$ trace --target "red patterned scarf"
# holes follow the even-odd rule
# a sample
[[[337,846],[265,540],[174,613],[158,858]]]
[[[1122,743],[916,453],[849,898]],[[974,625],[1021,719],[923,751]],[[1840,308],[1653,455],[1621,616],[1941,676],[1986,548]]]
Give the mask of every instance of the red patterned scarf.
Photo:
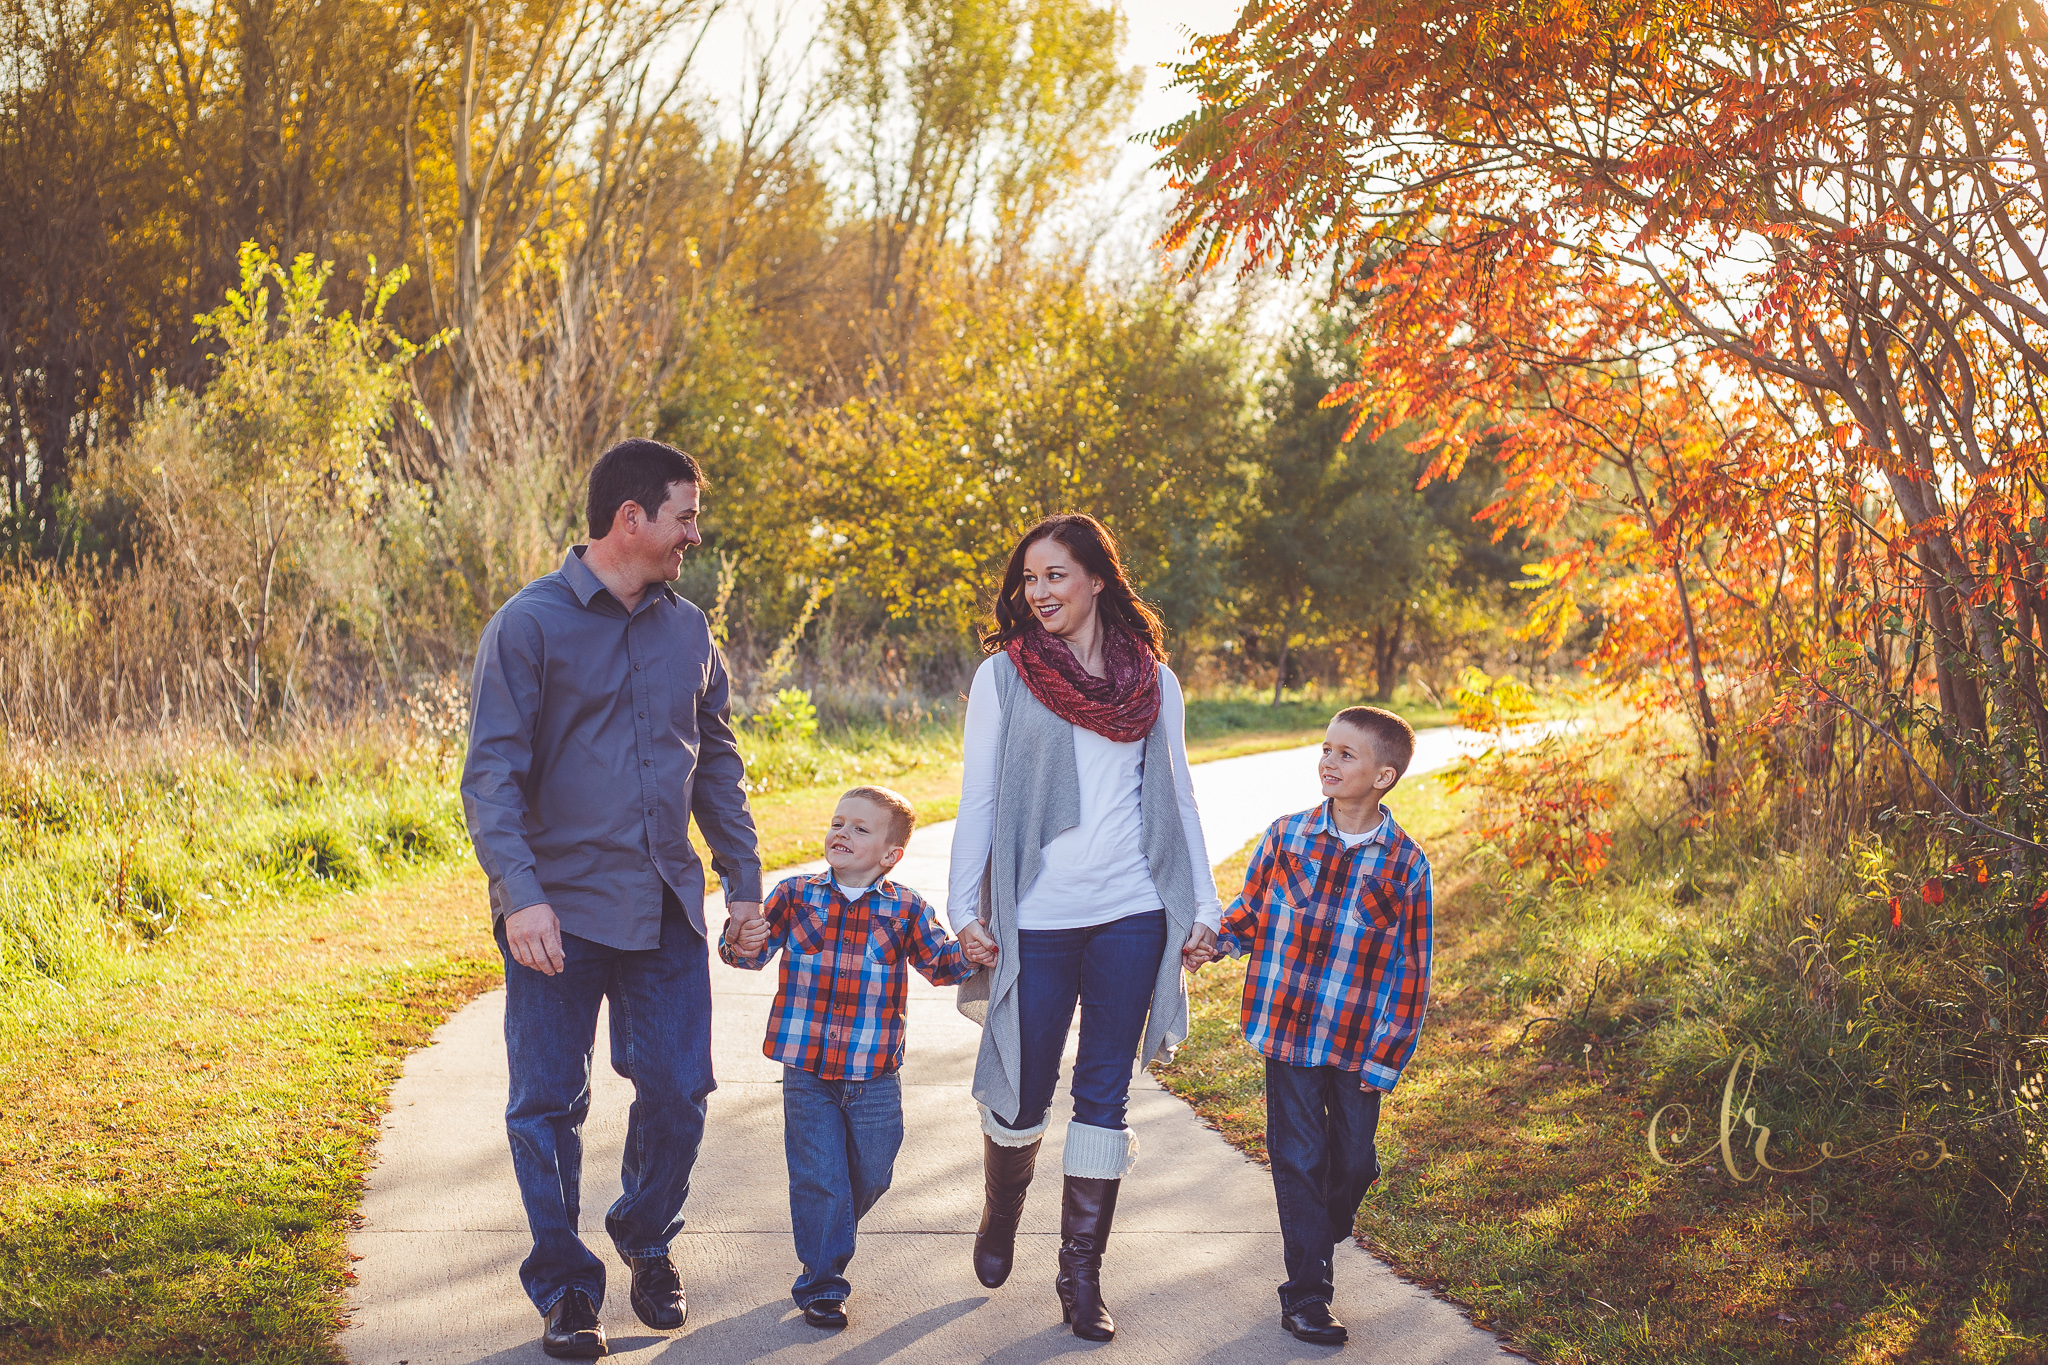
[[[1021,636],[1006,643],[1005,649],[1027,687],[1039,701],[1061,718],[1118,742],[1143,741],[1157,719],[1161,703],[1157,662],[1146,648],[1129,633],[1105,620],[1103,624],[1103,651],[1107,677],[1097,678],[1087,673],[1064,641],[1034,623]]]

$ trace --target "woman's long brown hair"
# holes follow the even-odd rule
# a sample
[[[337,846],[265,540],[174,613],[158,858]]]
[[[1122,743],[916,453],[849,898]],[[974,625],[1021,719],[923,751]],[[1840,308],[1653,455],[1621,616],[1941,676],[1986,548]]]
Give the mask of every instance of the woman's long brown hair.
[[[1024,533],[1010,557],[994,607],[996,629],[985,633],[981,642],[986,652],[994,653],[1037,623],[1024,597],[1025,552],[1036,542],[1052,538],[1073,553],[1085,570],[1104,584],[1095,604],[1109,625],[1123,630],[1142,643],[1159,662],[1166,662],[1163,623],[1155,610],[1136,596],[1126,575],[1115,538],[1098,520],[1085,514],[1059,514],[1041,520]]]

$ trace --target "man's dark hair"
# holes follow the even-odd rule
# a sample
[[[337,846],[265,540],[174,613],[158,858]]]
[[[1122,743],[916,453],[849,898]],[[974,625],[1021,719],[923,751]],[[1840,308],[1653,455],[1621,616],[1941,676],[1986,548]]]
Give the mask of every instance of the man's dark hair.
[[[1409,723],[1393,712],[1374,706],[1354,706],[1343,709],[1333,717],[1333,723],[1342,722],[1363,732],[1372,740],[1378,759],[1396,770],[1397,778],[1404,773],[1412,759],[1414,750],[1414,733]]]
[[[705,483],[699,466],[691,456],[665,444],[647,438],[632,438],[615,444],[600,456],[588,475],[587,514],[590,538],[595,541],[607,535],[620,507],[628,501],[635,502],[650,519],[656,515],[669,496],[669,484],[680,481],[703,487]]]

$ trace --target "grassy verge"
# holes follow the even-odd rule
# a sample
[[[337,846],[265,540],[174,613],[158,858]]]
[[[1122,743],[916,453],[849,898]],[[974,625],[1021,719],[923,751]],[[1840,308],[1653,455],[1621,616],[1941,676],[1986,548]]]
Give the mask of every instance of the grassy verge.
[[[1228,697],[1224,698],[1191,698],[1187,703],[1186,733],[1190,761],[1196,763],[1321,742],[1330,717],[1347,702],[1320,700],[1284,700],[1276,707],[1262,700]],[[1418,729],[1449,724],[1454,719],[1450,712],[1423,702],[1397,701],[1389,706]]]
[[[0,1361],[336,1361],[335,1319],[348,1275],[344,1237],[389,1088],[403,1061],[449,1013],[502,979],[484,911],[484,887],[461,832],[451,751],[379,735],[247,755],[202,746],[0,771],[0,1053],[13,1063],[0,1076]],[[958,741],[877,733],[834,736],[807,756],[786,743],[758,763],[769,789],[753,799],[769,866],[810,858],[841,785],[880,780],[907,792],[929,820],[950,816],[958,794]],[[804,772],[827,779],[827,787],[796,784]]]
[[[333,1332],[348,1260],[343,1239],[389,1087],[409,1053],[452,1011],[499,979],[496,956],[479,911],[481,876],[463,873],[316,903],[280,901],[196,929],[92,985],[11,1009],[0,1023],[0,1048],[14,1059],[0,1083],[0,1361],[336,1360]]]
[[[1570,921],[1474,877],[1481,862],[1459,836],[1462,799],[1431,778],[1396,808],[1431,853],[1438,872],[1436,985],[1422,1044],[1382,1120],[1381,1151],[1387,1174],[1365,1203],[1356,1228],[1364,1245],[1409,1278],[1436,1289],[1535,1358],[1564,1362],[2042,1361],[2048,1354],[2041,1215],[1992,1207],[1953,1165],[1918,1173],[1887,1151],[1790,1176],[1755,1172],[1752,1131],[1735,1124],[1741,1184],[1723,1171],[1713,1139],[1729,1054],[1747,1037],[1772,1037],[1767,1020],[1738,1017],[1740,1001],[1757,999],[1759,967],[1741,953],[1736,881],[1686,891],[1678,914],[1661,885],[1651,905],[1627,885],[1572,894]],[[1193,987],[1191,1039],[1161,1078],[1237,1146],[1263,1160],[1262,1066],[1237,1032],[1243,970],[1225,962],[1204,972]],[[1785,1106],[1765,1077],[1757,1088],[1777,1165],[1806,1164],[1823,1137],[1852,1148],[1857,1110],[1801,1113]],[[1561,956],[1625,956],[1634,964],[1661,963],[1657,976],[1599,986],[1596,966],[1549,994],[1530,985]],[[1670,1101],[1690,1104],[1696,1124],[1675,1168],[1651,1163],[1645,1141],[1648,1116]],[[1218,880],[1234,890],[1244,854]],[[1900,1121],[1876,1114],[1876,1137]]]

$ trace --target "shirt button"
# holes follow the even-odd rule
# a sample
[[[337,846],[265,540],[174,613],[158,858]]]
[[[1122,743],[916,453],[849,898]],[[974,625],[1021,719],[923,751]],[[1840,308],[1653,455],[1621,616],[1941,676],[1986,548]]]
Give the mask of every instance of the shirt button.
[[[636,662],[633,666],[635,671],[641,671],[642,665]]]
[[[646,717],[646,713],[643,711],[638,713],[638,717],[643,719]]]
[[[643,759],[643,766],[651,766],[651,759]]]

